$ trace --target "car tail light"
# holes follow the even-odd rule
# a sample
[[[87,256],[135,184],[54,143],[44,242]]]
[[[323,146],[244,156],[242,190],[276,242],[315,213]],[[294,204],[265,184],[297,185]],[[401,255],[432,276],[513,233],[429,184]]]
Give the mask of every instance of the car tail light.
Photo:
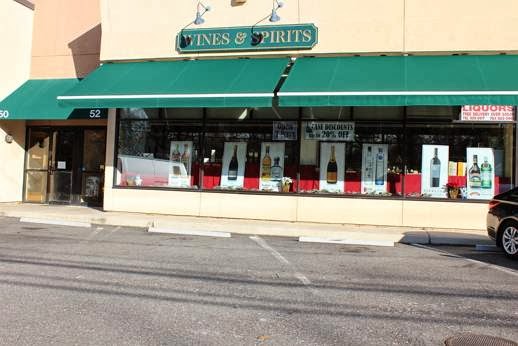
[[[492,209],[500,204],[502,202],[495,200],[491,200],[489,203],[489,209]]]

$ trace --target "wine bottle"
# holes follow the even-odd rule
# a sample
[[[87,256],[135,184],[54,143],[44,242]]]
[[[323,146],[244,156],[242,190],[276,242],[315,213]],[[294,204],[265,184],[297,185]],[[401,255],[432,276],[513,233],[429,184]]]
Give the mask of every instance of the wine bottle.
[[[238,146],[234,145],[233,155],[230,161],[228,171],[228,180],[237,180],[239,165],[237,157],[237,150]]]
[[[270,146],[266,144],[265,149],[265,154],[261,162],[262,170],[261,178],[264,180],[270,180],[271,176],[271,165],[272,161],[270,156],[269,153]]]
[[[372,184],[373,176],[373,166],[374,166],[372,161],[373,157],[372,152],[372,147],[368,145],[365,161],[365,179],[368,183]]]
[[[327,165],[327,172],[326,177],[328,185],[329,184],[336,184],[337,182],[337,165],[335,155],[335,146],[331,144],[331,151],[330,158]]]
[[[189,151],[188,144],[184,144],[184,150],[181,156],[181,162],[184,166],[186,170],[187,175],[190,175],[190,168],[191,168],[189,163],[190,159],[190,155]]]
[[[279,163],[280,163],[280,159],[279,157],[275,157],[273,166],[271,168],[271,180],[274,181],[280,181],[282,178],[283,170]]]
[[[471,188],[480,188],[481,186],[481,182],[480,169],[478,165],[478,157],[477,155],[473,155],[473,162],[471,167],[468,172],[468,176],[469,184]]]
[[[488,189],[492,188],[492,168],[490,164],[488,162],[488,158],[484,156],[484,161],[481,165],[480,169],[481,173],[481,188]]]
[[[383,151],[383,148],[378,148],[378,153],[376,154],[375,175],[375,185],[381,186],[384,185],[385,181],[385,174],[386,168],[385,159]]]
[[[438,148],[434,148],[434,155],[432,159],[431,158],[430,169],[430,187],[435,188],[439,187],[440,186],[441,164],[441,163],[438,157]]]

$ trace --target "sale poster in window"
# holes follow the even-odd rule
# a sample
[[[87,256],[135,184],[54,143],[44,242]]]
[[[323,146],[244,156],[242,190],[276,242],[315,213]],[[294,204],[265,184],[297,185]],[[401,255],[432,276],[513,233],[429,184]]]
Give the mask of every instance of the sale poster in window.
[[[388,145],[384,144],[363,144],[362,155],[362,168],[361,189],[362,193],[370,194],[383,193],[387,193],[387,173],[388,151]]]
[[[345,162],[345,143],[326,143],[322,142],[320,145],[320,175],[319,188],[321,191],[336,192],[344,192]]]
[[[468,147],[466,151],[467,159],[467,199],[489,200],[494,196],[495,178],[495,156],[492,148],[470,148]]]
[[[224,148],[221,177],[221,187],[238,188],[244,188],[244,180],[246,157],[247,142],[224,142]]]
[[[449,153],[449,147],[442,145],[422,145],[421,188],[421,194],[424,196],[438,198],[447,198],[446,185],[448,181]]]
[[[193,141],[170,141],[170,155],[168,185],[172,187],[191,187],[191,173],[192,155]]]
[[[281,182],[284,172],[284,162],[285,144],[277,142],[263,142],[261,145],[260,177],[260,190],[281,192]]]

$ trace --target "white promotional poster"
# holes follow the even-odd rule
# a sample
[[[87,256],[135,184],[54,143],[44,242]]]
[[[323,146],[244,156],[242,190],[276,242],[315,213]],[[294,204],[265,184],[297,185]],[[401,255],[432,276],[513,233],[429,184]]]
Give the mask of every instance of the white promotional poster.
[[[421,169],[422,173],[421,178],[421,193],[426,196],[437,198],[447,198],[447,194],[446,185],[448,182],[449,154],[449,146],[439,145],[422,145],[422,164]]]
[[[260,177],[260,190],[281,192],[281,182],[284,172],[284,160],[285,144],[276,142],[263,142],[261,145]]]
[[[221,180],[220,187],[240,188],[244,188],[244,180],[246,157],[247,142],[224,142],[224,149],[222,167]]]
[[[361,189],[362,193],[383,193],[387,192],[387,173],[388,151],[388,145],[384,144],[363,144],[362,155],[362,168]]]
[[[321,191],[338,192],[344,192],[345,162],[345,143],[320,143],[320,175],[319,188]]]
[[[193,141],[170,141],[170,159],[169,168],[168,185],[172,187],[191,187],[191,175],[192,153]]]
[[[305,122],[303,125],[304,134],[304,138],[307,140],[334,141],[354,141],[355,127],[355,122]]]
[[[472,199],[489,200],[494,196],[495,184],[495,156],[492,148],[470,148],[468,147],[466,151],[467,157],[467,199]]]

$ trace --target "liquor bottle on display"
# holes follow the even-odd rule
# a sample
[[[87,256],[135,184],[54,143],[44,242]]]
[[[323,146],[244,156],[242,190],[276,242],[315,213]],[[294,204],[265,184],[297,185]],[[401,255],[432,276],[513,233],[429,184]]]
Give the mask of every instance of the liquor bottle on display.
[[[481,178],[480,169],[478,165],[478,157],[477,155],[473,155],[473,162],[471,167],[468,172],[468,178],[469,184],[471,188],[480,188],[481,186]]]
[[[283,170],[279,163],[280,163],[280,159],[279,157],[275,157],[273,166],[271,168],[271,180],[275,181],[279,181],[282,179],[283,171]]]
[[[367,149],[365,161],[365,176],[366,182],[372,183],[373,177],[373,160],[372,147],[368,145]]]
[[[266,144],[265,150],[265,154],[261,162],[262,167],[262,171],[261,178],[264,180],[270,180],[271,176],[271,165],[272,161],[270,156],[269,154],[270,146]]]
[[[179,144],[176,144],[174,149],[171,155],[171,161],[176,162],[180,162],[181,160],[181,154],[179,150]]]
[[[430,187],[435,188],[439,187],[440,185],[441,167],[441,163],[438,157],[438,148],[434,148],[434,155],[432,159],[431,158],[430,169]]]
[[[233,155],[230,161],[228,171],[228,180],[237,180],[239,165],[237,157],[237,150],[238,146],[234,145]]]
[[[386,170],[385,157],[383,152],[383,148],[378,148],[378,153],[376,154],[375,175],[375,185],[379,186],[384,185],[385,181],[385,174]]]
[[[188,144],[184,144],[184,150],[181,156],[181,161],[185,168],[188,176],[189,174],[190,176],[190,168],[191,168],[189,163],[190,159],[190,155],[189,151]]]
[[[481,179],[481,188],[488,189],[492,188],[492,168],[490,164],[488,162],[488,158],[484,156],[484,161],[481,165],[480,169]]]
[[[331,144],[331,151],[330,158],[327,165],[327,172],[326,177],[328,185],[329,184],[336,184],[337,182],[337,166],[335,154],[335,146]]]

